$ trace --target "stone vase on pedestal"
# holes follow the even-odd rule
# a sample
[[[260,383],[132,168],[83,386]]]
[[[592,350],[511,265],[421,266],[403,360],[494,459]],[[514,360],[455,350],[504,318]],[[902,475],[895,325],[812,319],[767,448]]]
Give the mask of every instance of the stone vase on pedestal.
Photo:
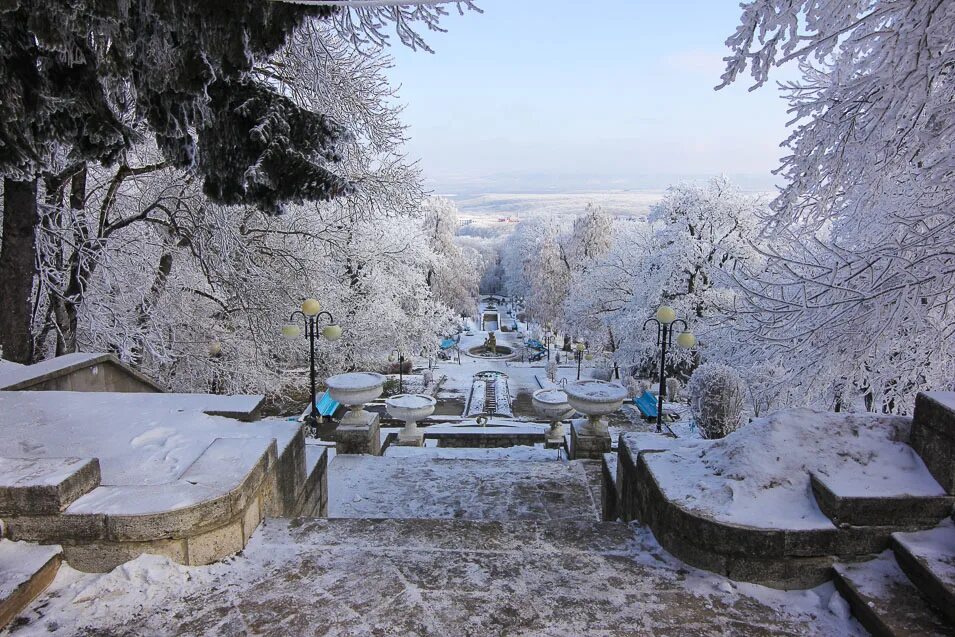
[[[364,410],[363,406],[381,395],[385,379],[383,375],[370,372],[353,372],[330,377],[326,381],[329,393],[333,399],[349,408],[349,412],[342,418],[336,432],[336,453],[380,455],[380,419],[378,415]]]
[[[565,389],[569,405],[587,417],[587,421],[573,421],[571,425],[571,444],[570,457],[576,459],[588,458],[598,459],[611,450],[612,444],[607,425],[606,416],[620,409],[627,396],[627,390],[621,385],[606,381],[588,379],[569,383]]]
[[[569,404],[567,395],[564,391],[557,389],[541,389],[534,392],[532,396],[532,402],[536,412],[542,417],[548,419],[552,425],[546,435],[545,440],[547,447],[558,446],[563,442],[564,433],[562,421],[571,417],[575,411]]]
[[[388,398],[385,402],[387,410],[392,417],[405,422],[405,426],[398,434],[398,446],[411,446],[422,447],[424,442],[424,434],[417,429],[417,423],[433,413],[437,402],[433,397],[422,394],[399,394]]]

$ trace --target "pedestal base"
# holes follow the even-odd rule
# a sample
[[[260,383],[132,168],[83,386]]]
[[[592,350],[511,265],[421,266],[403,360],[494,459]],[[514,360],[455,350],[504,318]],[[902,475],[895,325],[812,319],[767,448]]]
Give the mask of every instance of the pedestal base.
[[[562,423],[558,423],[556,426],[552,426],[545,434],[545,448],[554,448],[560,446],[564,441],[564,427]]]
[[[397,442],[397,446],[424,447],[424,434],[420,432],[409,434],[403,432],[399,432]]]
[[[378,414],[363,412],[368,415],[363,417],[364,423],[353,417],[348,422],[344,422],[336,429],[336,454],[355,454],[380,455],[381,451],[380,432],[380,418]]]
[[[602,459],[603,454],[611,452],[612,440],[609,432],[594,430],[586,420],[576,420],[571,423],[570,430],[571,442],[569,452],[570,459]]]

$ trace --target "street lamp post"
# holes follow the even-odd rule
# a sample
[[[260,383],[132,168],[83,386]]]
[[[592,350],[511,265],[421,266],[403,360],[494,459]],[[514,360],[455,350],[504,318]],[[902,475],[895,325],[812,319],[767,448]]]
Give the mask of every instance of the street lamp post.
[[[396,353],[397,357],[399,369],[399,394],[403,392],[403,367],[404,357],[400,350],[394,349],[389,356],[389,360],[393,362]]]
[[[574,354],[577,364],[577,380],[580,380],[581,367],[581,363],[583,359],[586,348],[586,344],[582,341],[578,341],[574,347]]]
[[[672,346],[672,340],[673,330],[676,323],[681,323],[683,327],[682,331],[677,338],[677,342],[681,347],[692,348],[696,343],[696,338],[689,329],[685,321],[681,319],[676,319],[676,312],[670,306],[661,306],[652,318],[646,320],[643,326],[644,331],[649,323],[655,323],[657,327],[657,345],[660,349],[660,375],[658,397],[658,406],[656,428],[657,432],[662,432],[663,416],[663,404],[666,393],[666,356],[667,348]]]
[[[550,349],[553,335],[549,327],[547,327],[544,336],[544,342],[546,349],[547,356],[547,360],[550,361]]]
[[[336,324],[332,315],[326,311],[321,311],[320,303],[314,299],[307,299],[302,304],[301,309],[292,313],[289,318],[289,325],[282,327],[282,335],[288,338],[298,337],[301,333],[301,329],[293,323],[300,317],[304,321],[305,327],[305,334],[310,344],[310,389],[311,393],[309,414],[306,418],[309,426],[317,431],[319,416],[316,404],[315,342],[320,334],[330,341],[336,341],[342,336],[342,328]],[[328,324],[318,332],[318,326],[321,319],[327,320]]]

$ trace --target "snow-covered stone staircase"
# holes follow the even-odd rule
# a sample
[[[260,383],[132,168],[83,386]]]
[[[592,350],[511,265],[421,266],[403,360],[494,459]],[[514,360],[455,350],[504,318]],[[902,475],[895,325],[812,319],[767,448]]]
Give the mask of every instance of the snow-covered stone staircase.
[[[408,456],[337,455],[329,465],[329,498],[328,517],[336,518],[395,519],[428,518],[487,520],[537,520],[541,521],[600,520],[599,464],[580,461],[560,461],[551,450],[531,449],[521,458],[463,455],[457,449],[423,448]]]
[[[833,569],[836,586],[849,603],[855,616],[873,635],[899,637],[941,635],[955,635],[955,528],[950,520],[939,527],[925,531],[893,534],[891,550],[870,561],[850,564],[836,564]]]
[[[947,393],[918,394],[910,442],[938,484],[881,485],[865,483],[863,495],[857,487],[827,483],[826,479],[812,476],[812,488],[821,509],[836,523],[887,528],[922,529],[891,532],[890,547],[876,558],[865,562],[835,564],[833,569],[836,586],[848,601],[856,617],[872,634],[902,637],[920,635],[955,635],[955,523],[952,519],[955,487],[955,394]]]
[[[0,629],[7,625],[18,613],[44,591],[56,575],[62,560],[62,549],[56,545],[39,545],[31,543],[0,540]]]

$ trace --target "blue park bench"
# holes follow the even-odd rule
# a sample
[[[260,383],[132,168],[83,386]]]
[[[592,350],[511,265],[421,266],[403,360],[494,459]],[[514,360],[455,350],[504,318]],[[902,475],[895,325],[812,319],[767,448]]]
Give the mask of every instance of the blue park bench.
[[[339,402],[334,400],[327,391],[326,391],[318,401],[316,404],[316,408],[320,415],[324,417],[328,417],[333,416],[340,406]]]
[[[634,403],[644,418],[650,420],[654,420],[657,418],[658,412],[657,404],[658,400],[656,396],[647,391],[645,391],[642,395],[634,399]]]

